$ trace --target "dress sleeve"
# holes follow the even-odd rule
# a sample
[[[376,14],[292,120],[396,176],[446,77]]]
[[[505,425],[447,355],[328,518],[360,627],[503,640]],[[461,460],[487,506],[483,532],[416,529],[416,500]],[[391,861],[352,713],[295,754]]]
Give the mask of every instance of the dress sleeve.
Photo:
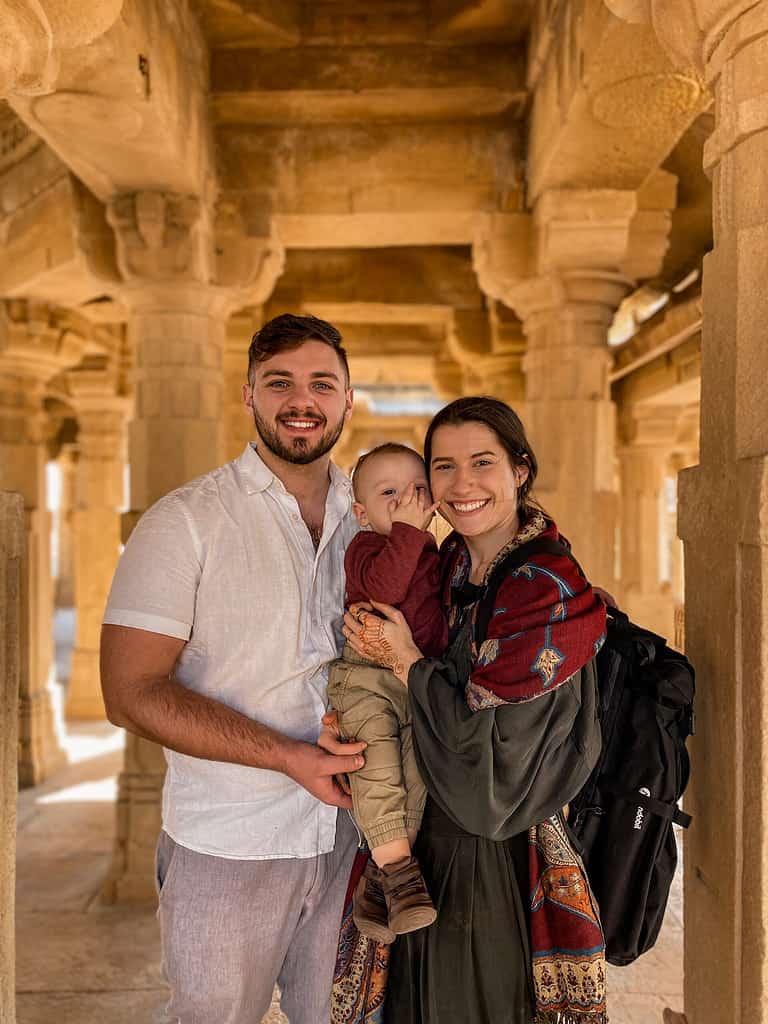
[[[597,714],[597,693],[594,661],[587,664],[558,689],[526,702],[502,705],[473,713],[466,703],[463,685],[452,662],[423,659],[412,667],[408,679],[414,743],[418,761],[428,792],[446,814],[469,833],[497,840],[513,837],[554,814],[580,791],[600,753],[600,729]]]

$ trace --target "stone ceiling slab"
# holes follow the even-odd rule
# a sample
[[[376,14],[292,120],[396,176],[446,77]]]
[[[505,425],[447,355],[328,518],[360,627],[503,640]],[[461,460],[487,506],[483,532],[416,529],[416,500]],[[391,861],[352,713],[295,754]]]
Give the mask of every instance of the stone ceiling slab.
[[[399,121],[480,118],[501,114],[519,118],[526,100],[524,50],[506,45],[462,46],[398,46],[302,47],[273,50],[259,49],[220,50],[213,52],[211,69],[212,111],[216,123],[272,124],[378,120]]]

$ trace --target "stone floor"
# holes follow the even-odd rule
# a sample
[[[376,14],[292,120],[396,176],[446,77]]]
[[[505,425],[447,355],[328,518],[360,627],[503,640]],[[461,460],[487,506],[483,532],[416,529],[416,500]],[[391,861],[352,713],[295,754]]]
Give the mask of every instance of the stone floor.
[[[159,968],[158,931],[154,911],[101,906],[98,892],[109,862],[114,820],[115,777],[120,765],[123,734],[105,723],[71,726],[66,740],[71,764],[43,786],[21,793],[19,803],[17,918],[17,946],[18,1024],[165,1024],[165,991]],[[656,947],[631,968],[610,970],[610,1007],[612,1024],[660,1024],[664,1006],[682,1009],[682,919],[679,885],[674,893],[662,934]],[[284,1024],[286,1019],[275,1005],[263,1024]]]

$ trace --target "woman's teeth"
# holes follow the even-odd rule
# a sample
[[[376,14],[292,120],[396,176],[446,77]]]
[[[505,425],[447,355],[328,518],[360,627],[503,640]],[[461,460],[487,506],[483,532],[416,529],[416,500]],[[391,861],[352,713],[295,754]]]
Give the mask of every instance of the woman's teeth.
[[[485,506],[490,499],[484,499],[468,502],[452,502],[451,505],[457,511],[461,513],[466,513],[475,511]]]

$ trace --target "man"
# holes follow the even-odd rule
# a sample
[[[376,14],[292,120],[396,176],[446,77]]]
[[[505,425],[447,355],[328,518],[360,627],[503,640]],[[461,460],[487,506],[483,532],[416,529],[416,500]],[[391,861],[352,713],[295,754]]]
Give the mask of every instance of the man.
[[[336,810],[352,804],[334,776],[361,767],[363,743],[339,745],[333,754],[315,746],[325,705],[326,664],[340,653],[344,595],[343,552],[357,528],[351,512],[351,484],[329,459],[353,406],[347,361],[338,330],[320,319],[285,314],[264,325],[251,342],[244,402],[252,413],[258,438],[239,458],[166,495],[144,514],[118,565],[106,611],[102,639],[102,683],[109,720],[165,747],[167,766],[157,864],[164,971],[171,987],[170,1016],[182,1024],[255,1024],[267,1010],[275,981],[281,985],[283,1008],[292,1024],[319,1024],[329,1019],[329,998],[342,905],[357,836],[349,816]]]

